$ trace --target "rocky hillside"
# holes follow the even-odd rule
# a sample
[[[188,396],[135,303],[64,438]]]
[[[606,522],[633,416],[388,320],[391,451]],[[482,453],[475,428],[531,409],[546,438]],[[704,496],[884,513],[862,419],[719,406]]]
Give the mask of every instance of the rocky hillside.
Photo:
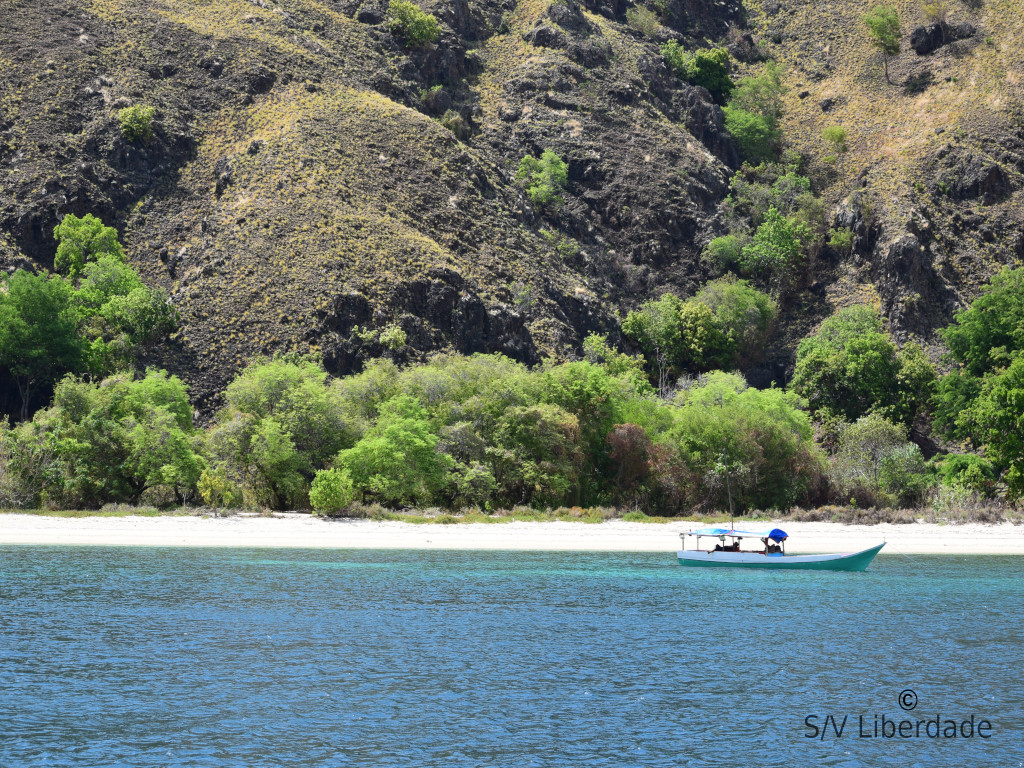
[[[772,376],[782,377],[794,340],[835,305],[863,299],[877,302],[901,335],[930,336],[997,266],[1024,258],[1024,112],[1021,108],[1024,28],[1014,0],[955,3],[951,21],[971,23],[974,33],[920,57],[908,48],[892,64],[894,86],[887,85],[860,22],[866,1],[676,0],[659,3],[660,23],[639,30],[626,0],[426,0],[420,4],[442,22],[437,44],[409,50],[387,22],[385,0],[7,0],[0,36],[0,256],[3,267],[53,264],[52,228],[63,214],[93,212],[120,228],[130,259],[150,281],[168,288],[184,322],[160,362],[187,377],[200,404],[208,405],[240,364],[255,354],[279,350],[319,351],[334,372],[348,372],[385,351],[375,331],[398,323],[408,343],[389,354],[409,360],[437,348],[503,352],[525,362],[571,353],[590,330],[617,335],[620,313],[667,289],[690,295],[708,276],[699,252],[725,226],[720,207],[739,159],[708,92],[680,81],[660,56],[659,43],[677,38],[689,46],[727,43],[744,71],[770,55],[786,65],[785,142],[806,155],[836,223],[856,231],[853,253],[826,252],[805,290],[787,305]],[[538,210],[513,179],[521,157],[552,149],[569,163],[564,206]],[[154,138],[129,143],[121,134],[116,111],[131,104],[156,107]],[[821,129],[834,123],[849,129],[849,152],[826,164]],[[921,18],[917,5],[899,0],[907,35]]]
[[[875,2],[815,2],[811,0],[749,0],[751,28],[766,54],[785,66],[788,89],[785,99],[784,130],[788,142],[807,157],[837,226],[851,226],[857,235],[852,255],[839,254],[821,279],[830,306],[865,300],[881,308],[899,337],[915,336],[938,351],[934,331],[977,295],[977,286],[1003,265],[1020,263],[1024,255],[1024,15],[1017,0],[957,0],[950,2],[945,34],[926,20],[919,1],[893,0],[903,26],[902,52],[890,61],[892,85],[885,81],[881,54],[870,46],[861,17]],[[835,124],[848,129],[848,150],[832,165],[821,161],[829,153],[821,130]],[[919,54],[910,44],[924,35],[931,43]]]

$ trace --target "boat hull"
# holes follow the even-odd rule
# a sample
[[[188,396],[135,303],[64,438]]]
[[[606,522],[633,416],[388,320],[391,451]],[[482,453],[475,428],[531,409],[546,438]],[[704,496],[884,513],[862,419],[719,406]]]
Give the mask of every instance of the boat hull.
[[[884,543],[857,553],[806,555],[766,555],[758,553],[691,550],[681,550],[677,552],[677,558],[680,565],[691,567],[720,567],[795,570],[846,571],[864,571],[884,545]]]

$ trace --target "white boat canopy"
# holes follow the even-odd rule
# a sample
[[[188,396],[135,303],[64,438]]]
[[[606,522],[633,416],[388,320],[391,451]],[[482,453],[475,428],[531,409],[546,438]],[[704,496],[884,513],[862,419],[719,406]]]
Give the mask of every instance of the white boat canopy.
[[[722,527],[710,527],[686,532],[681,535],[720,537],[726,536],[738,538],[742,538],[746,537],[764,539],[771,539],[777,542],[781,542],[788,538],[788,534],[781,530],[776,528],[768,531],[748,531]]]

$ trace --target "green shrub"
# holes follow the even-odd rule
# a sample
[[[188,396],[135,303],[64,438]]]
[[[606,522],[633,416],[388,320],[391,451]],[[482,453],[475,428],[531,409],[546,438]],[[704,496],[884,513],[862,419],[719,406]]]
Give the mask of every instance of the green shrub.
[[[528,195],[533,203],[542,207],[553,207],[561,204],[563,200],[560,193],[566,188],[568,179],[568,166],[553,150],[544,150],[539,159],[526,155],[520,162],[515,179],[524,185]]]
[[[735,143],[742,157],[754,163],[767,162],[775,157],[775,145],[779,137],[778,132],[765,117],[732,105],[727,105],[724,109],[726,130]]]
[[[841,126],[835,125],[824,128],[822,132],[822,138],[831,144],[834,152],[837,154],[842,153],[847,151],[847,132],[845,128]]]
[[[407,344],[407,335],[398,323],[391,323],[384,327],[380,332],[378,338],[381,345],[386,349],[392,351],[397,351]]]
[[[729,55],[725,48],[701,48],[689,54],[678,42],[673,40],[662,45],[660,50],[667,63],[681,79],[692,84],[706,88],[718,104],[724,103],[732,91],[734,86],[729,74]]]
[[[806,225],[789,220],[772,207],[768,211],[749,244],[744,247],[741,253],[740,266],[748,273],[766,279],[775,289],[780,289],[803,256],[803,246],[801,240],[809,235]]]
[[[449,130],[462,142],[471,136],[471,128],[469,124],[458,111],[450,109],[445,111],[439,121],[443,126]]]
[[[629,27],[639,32],[647,38],[651,38],[655,37],[660,26],[657,14],[649,8],[637,5],[627,10],[626,15],[626,21]]]
[[[403,37],[407,48],[418,48],[436,42],[440,34],[440,24],[434,15],[425,12],[412,2],[408,0],[390,0],[388,10],[389,25],[391,30],[398,33]]]
[[[769,334],[778,315],[778,305],[771,297],[749,285],[746,281],[729,276],[709,283],[696,294],[694,300],[707,306],[714,314],[725,335],[727,346],[730,350],[730,364],[737,365],[742,361],[750,362],[759,359],[763,355]]]
[[[545,240],[555,251],[562,260],[570,260],[575,258],[579,255],[580,251],[579,243],[572,238],[556,231],[543,229],[540,233]]]
[[[318,471],[315,476],[310,489],[309,496],[311,506],[318,513],[331,515],[341,513],[355,500],[357,495],[351,478],[348,472],[343,469],[332,468]]]
[[[936,462],[938,474],[945,486],[963,488],[987,497],[993,494],[996,477],[996,472],[992,462],[980,456],[973,454],[953,454],[942,457]]]
[[[749,236],[742,234],[729,234],[712,239],[704,249],[703,254],[704,259],[709,262],[720,272],[738,268],[743,247],[749,242]]]
[[[883,460],[879,479],[881,489],[890,496],[898,507],[921,507],[926,501],[937,484],[935,474],[924,458],[918,446],[911,443],[906,443],[894,450]]]
[[[244,499],[242,492],[228,477],[223,468],[206,468],[201,474],[197,486],[198,491],[205,504],[212,507],[230,509],[242,506]]]
[[[852,252],[854,235],[851,229],[841,228],[832,228],[830,231],[830,238],[828,242],[829,246],[845,253]]]
[[[120,109],[118,115],[122,136],[129,141],[149,140],[153,135],[153,122],[156,112],[155,107],[137,105]]]

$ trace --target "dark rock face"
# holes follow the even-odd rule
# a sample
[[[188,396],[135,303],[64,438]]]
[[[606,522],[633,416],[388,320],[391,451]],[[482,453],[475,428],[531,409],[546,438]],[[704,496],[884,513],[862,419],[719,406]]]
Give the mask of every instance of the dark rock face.
[[[565,34],[560,30],[553,26],[545,24],[540,24],[523,35],[524,40],[536,46],[550,48],[567,48],[567,42]]]
[[[972,37],[977,33],[974,26],[969,23],[965,22],[955,26],[944,26],[938,23],[934,23],[930,25],[916,27],[912,32],[910,38],[911,48],[919,55],[928,55],[948,43]]]
[[[991,205],[1003,199],[1013,191],[1014,185],[1008,173],[994,160],[969,150],[950,152],[943,160],[944,172],[940,175],[939,186],[952,198],[958,200],[980,199],[983,204]]]
[[[912,233],[908,232],[882,248],[873,265],[874,278],[883,304],[883,313],[890,321],[898,337],[905,338],[908,334],[925,335],[938,324],[943,324],[956,308],[956,297],[936,272],[930,250]]]
[[[371,329],[381,318],[396,317],[408,340],[407,346],[400,353],[401,361],[409,362],[424,358],[420,350],[450,348],[462,354],[499,352],[522,363],[534,364],[541,360],[522,313],[506,305],[498,303],[488,304],[479,294],[473,285],[452,270],[436,269],[424,279],[394,285],[384,305],[374,308],[363,295],[350,293],[337,296],[329,310],[322,312],[318,326],[307,331],[308,338],[319,341],[324,351],[325,367],[334,375],[345,375],[360,370],[367,361],[380,357],[386,352],[376,339],[364,339],[354,332],[357,326]]]
[[[585,32],[590,30],[590,25],[583,15],[581,6],[577,0],[566,0],[563,2],[553,3],[548,7],[547,15],[554,23],[566,30],[574,32]]]

